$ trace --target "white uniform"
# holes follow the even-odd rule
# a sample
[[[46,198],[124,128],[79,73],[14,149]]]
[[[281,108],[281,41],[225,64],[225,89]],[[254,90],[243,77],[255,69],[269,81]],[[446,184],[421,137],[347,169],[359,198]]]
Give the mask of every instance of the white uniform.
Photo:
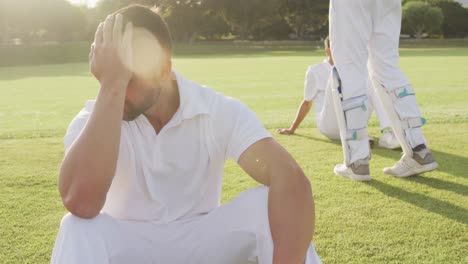
[[[273,244],[268,221],[268,187],[259,187],[246,191],[227,204],[220,206],[224,162],[230,157],[236,161],[247,148],[261,139],[271,137],[252,111],[239,101],[216,93],[210,89],[191,82],[176,73],[180,97],[180,106],[170,122],[157,134],[144,115],[139,116],[136,120],[122,123],[119,155],[115,175],[104,206],[100,215],[93,219],[82,219],[69,214],[63,218],[53,252],[51,263],[81,264],[86,263],[161,263],[165,264],[208,263],[249,263],[272,264]],[[71,123],[64,140],[67,151],[83,128],[93,109],[94,101],[90,101]],[[312,244],[307,254],[307,263],[321,263]]]
[[[309,101],[313,101],[313,107],[315,114],[317,127],[322,134],[332,140],[340,140],[340,136],[339,129],[333,104],[333,100],[328,83],[332,67],[327,59],[324,62],[308,67],[306,74],[304,86],[304,100]],[[368,94],[370,101],[369,107],[375,109],[376,114],[380,124],[381,129],[386,128],[390,126],[390,122],[375,94],[369,81],[367,82]],[[368,112],[370,117],[372,110]]]
[[[378,82],[380,87],[374,87],[374,89],[385,89],[387,93],[398,92],[400,88],[404,92],[399,94],[395,100],[394,107],[400,119],[408,122],[420,117],[420,113],[413,93],[408,91],[412,91],[409,81],[398,66],[399,56],[399,39],[401,23],[401,0],[331,0],[330,11],[330,34],[331,48],[336,68],[340,79],[342,99],[346,118],[348,132],[366,128],[366,122],[363,117],[367,112],[363,106],[360,114],[356,106],[365,105],[367,100],[365,96],[367,88],[366,84],[369,73],[372,80]],[[369,148],[367,140],[348,140],[351,157],[349,163],[369,157]],[[424,144],[425,140],[419,124],[414,125],[413,121],[405,131],[406,142],[413,148],[420,144]]]

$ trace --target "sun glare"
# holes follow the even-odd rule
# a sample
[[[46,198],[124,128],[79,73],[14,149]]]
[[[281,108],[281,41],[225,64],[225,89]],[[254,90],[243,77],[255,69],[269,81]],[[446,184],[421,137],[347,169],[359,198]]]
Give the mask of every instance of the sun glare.
[[[99,0],[67,0],[73,4],[78,4],[82,5],[80,4],[86,5],[91,8],[96,6],[96,5],[98,1]]]

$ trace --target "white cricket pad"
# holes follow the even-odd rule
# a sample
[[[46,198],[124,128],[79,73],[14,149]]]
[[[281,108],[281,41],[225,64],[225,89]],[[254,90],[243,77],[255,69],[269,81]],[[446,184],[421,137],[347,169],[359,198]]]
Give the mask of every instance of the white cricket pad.
[[[348,166],[352,163],[353,157],[350,148],[350,142],[358,140],[368,140],[367,126],[368,116],[367,96],[364,93],[364,95],[344,100],[341,91],[341,82],[336,68],[334,68],[332,72],[331,90],[340,133],[340,138],[342,143],[344,158],[344,163]]]
[[[420,144],[425,144],[426,141],[420,128],[425,124],[425,119],[421,118],[415,97],[414,89],[409,85],[393,89],[386,88],[374,78],[370,78],[372,79],[373,86],[390,120],[393,131],[399,141],[404,153],[411,157],[413,154],[412,148],[413,148]]]

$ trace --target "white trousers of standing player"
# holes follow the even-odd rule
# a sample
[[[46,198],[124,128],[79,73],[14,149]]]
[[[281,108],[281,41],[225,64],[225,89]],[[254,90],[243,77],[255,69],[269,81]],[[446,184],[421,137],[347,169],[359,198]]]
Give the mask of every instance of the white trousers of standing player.
[[[336,117],[333,100],[331,92],[331,86],[327,85],[325,92],[324,103],[321,111],[318,116],[317,121],[317,127],[321,133],[331,140],[340,140],[340,133],[338,123]],[[381,130],[391,126],[391,123],[384,110],[382,105],[378,99],[376,94],[369,82],[368,88],[369,108],[368,114],[369,119],[374,109],[378,119]]]
[[[92,219],[84,219],[68,214],[63,218],[53,251],[51,263],[56,264],[127,264],[131,263],[146,264],[152,263],[163,264],[244,264],[272,264],[273,242],[270,231],[268,217],[268,188],[263,186],[254,188],[244,192],[230,202],[218,208],[207,214],[169,223],[160,223],[140,221],[129,221],[119,220],[105,214],[101,214]],[[312,243],[306,255],[306,264],[317,264],[321,262]]]
[[[366,83],[368,74],[382,86],[373,89],[385,89],[389,92],[400,88],[409,85],[409,81],[398,66],[399,56],[399,38],[401,26],[401,0],[330,0],[330,34],[331,48],[336,68],[341,79],[343,100],[358,98],[366,94]],[[401,118],[421,117],[420,112],[414,96],[407,96],[399,101],[394,107]],[[359,159],[365,159],[371,156],[367,140],[348,140],[351,156],[350,164]],[[407,144],[413,147],[426,142],[420,127],[410,129],[406,135]],[[352,119],[346,122],[354,122]]]

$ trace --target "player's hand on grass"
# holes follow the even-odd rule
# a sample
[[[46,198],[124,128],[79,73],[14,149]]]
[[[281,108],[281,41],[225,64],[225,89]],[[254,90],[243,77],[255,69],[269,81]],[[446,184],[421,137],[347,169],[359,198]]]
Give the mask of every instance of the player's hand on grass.
[[[277,129],[276,132],[278,134],[287,135],[291,135],[295,133],[295,131],[291,129],[285,128],[281,128],[283,129]]]
[[[123,32],[123,18],[121,14],[107,16],[105,21],[100,23],[97,29],[94,42],[91,47],[90,58],[90,68],[92,73],[101,84],[102,86],[105,82],[110,87],[118,86],[126,88],[133,74],[132,70],[133,58],[132,49],[133,27],[132,23],[127,23]]]

